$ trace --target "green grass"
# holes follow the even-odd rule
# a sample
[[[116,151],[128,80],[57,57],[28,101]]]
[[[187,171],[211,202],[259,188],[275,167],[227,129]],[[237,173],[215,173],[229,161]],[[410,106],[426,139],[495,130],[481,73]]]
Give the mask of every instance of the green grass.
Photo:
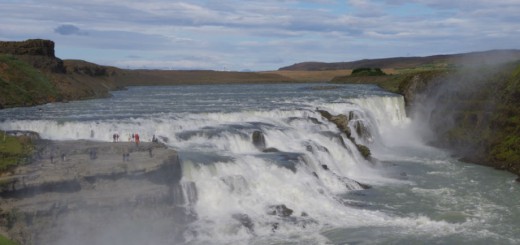
[[[0,107],[8,107],[24,105],[34,105],[40,101],[55,97],[58,95],[57,90],[47,76],[27,63],[18,59],[12,55],[0,54]]]
[[[3,237],[5,236],[0,235],[0,245],[18,245],[18,243],[8,239],[9,238]]]
[[[421,72],[430,71],[446,70],[450,70],[457,69],[457,66],[453,65],[454,64],[442,63],[432,63],[430,64],[426,64],[415,67],[409,68],[397,68],[395,69],[398,74],[405,74]]]
[[[30,140],[26,137],[14,137],[6,135],[5,133],[0,131],[0,173],[7,171],[16,166],[24,162],[24,160],[30,153],[32,149],[32,144]]]

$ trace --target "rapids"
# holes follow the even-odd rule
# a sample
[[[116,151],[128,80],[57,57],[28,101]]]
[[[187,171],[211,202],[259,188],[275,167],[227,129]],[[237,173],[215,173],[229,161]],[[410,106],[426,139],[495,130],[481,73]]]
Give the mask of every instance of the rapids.
[[[276,85],[210,85],[163,87],[136,87],[114,92],[112,98],[49,104],[35,107],[0,110],[0,130],[29,130],[37,132],[44,138],[53,140],[86,139],[112,142],[112,135],[117,132],[125,142],[131,134],[138,133],[142,141],[150,141],[154,136],[179,153],[182,163],[181,191],[183,207],[197,218],[189,223],[182,239],[187,244],[397,244],[437,243],[508,244],[520,243],[520,189],[509,174],[482,167],[461,163],[444,151],[426,145],[419,132],[424,129],[406,116],[403,98],[370,85],[337,85],[325,87],[321,84],[280,84]],[[372,149],[372,160],[364,159],[350,140],[318,113],[317,109],[327,111],[334,115],[348,115],[353,138]],[[265,148],[260,148],[251,141],[255,131],[263,136]]]

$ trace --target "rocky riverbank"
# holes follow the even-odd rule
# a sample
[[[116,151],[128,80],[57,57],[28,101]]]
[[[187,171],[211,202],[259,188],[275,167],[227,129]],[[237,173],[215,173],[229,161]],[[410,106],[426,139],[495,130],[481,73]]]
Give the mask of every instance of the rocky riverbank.
[[[0,233],[23,244],[165,244],[178,240],[183,229],[182,225],[192,218],[184,208],[186,200],[179,182],[181,175],[181,166],[176,152],[159,143],[144,142],[137,145],[131,142],[126,142],[60,141],[37,140],[35,146],[36,150],[30,163],[16,168],[0,178]],[[136,241],[136,237],[148,240]],[[158,240],[149,241],[150,237]],[[128,242],[130,236],[133,240]]]
[[[421,121],[431,129],[431,134],[425,135],[431,144],[451,151],[462,160],[505,170],[520,175],[520,63],[511,61],[511,57],[507,56],[502,59],[495,57],[487,65],[483,59],[482,64],[475,64],[468,66],[462,66],[457,69],[440,69],[406,73],[388,76],[370,77],[360,77],[344,76],[333,79],[333,83],[369,83],[376,84],[385,89],[403,95],[405,100],[408,114],[417,121]]]

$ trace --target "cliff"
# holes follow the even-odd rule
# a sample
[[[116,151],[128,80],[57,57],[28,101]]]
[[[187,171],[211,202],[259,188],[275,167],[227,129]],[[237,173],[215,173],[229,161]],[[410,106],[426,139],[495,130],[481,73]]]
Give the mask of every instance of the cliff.
[[[19,42],[0,42],[0,109],[9,107],[24,106],[30,106],[52,102],[96,98],[110,96],[110,91],[123,88],[128,86],[167,85],[190,84],[217,84],[240,83],[271,83],[294,82],[294,79],[278,74],[254,72],[228,72],[199,70],[195,71],[143,70],[128,70],[107,66],[103,66],[80,60],[62,60],[55,57],[54,42],[49,40],[33,39]]]
[[[135,239],[139,237],[147,237],[148,243],[159,244],[175,242],[183,231],[183,222],[190,219],[188,212],[184,208],[186,201],[180,185],[181,167],[176,152],[159,143],[141,142],[138,146],[130,142],[126,142],[58,141],[36,140],[34,154],[31,161],[0,177],[0,233],[23,244],[137,244],[137,241],[125,241],[125,239]],[[153,242],[148,241],[153,238]]]
[[[16,55],[44,56],[51,58],[55,58],[55,54],[54,47],[55,46],[54,42],[49,40],[35,39],[29,39],[29,40],[17,42],[16,41],[8,42],[0,42],[0,53]]]
[[[431,143],[440,147],[449,149],[463,160],[506,170],[516,174],[520,175],[520,62],[514,62],[497,65],[478,66],[455,71],[448,71],[424,72],[402,76],[398,89],[399,93],[403,94],[412,117],[416,120],[422,120],[432,131]]]
[[[29,106],[58,101],[65,101],[97,97],[108,96],[110,90],[119,88],[115,80],[110,76],[114,74],[106,72],[108,68],[85,62],[77,62],[63,61],[55,56],[54,47],[54,42],[47,40],[34,39],[20,42],[0,42],[0,108],[19,106]]]

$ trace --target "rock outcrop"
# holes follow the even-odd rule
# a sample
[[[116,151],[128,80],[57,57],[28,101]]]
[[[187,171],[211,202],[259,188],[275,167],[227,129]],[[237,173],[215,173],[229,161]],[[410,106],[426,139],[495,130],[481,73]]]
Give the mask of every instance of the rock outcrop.
[[[0,53],[16,55],[43,56],[51,58],[55,58],[54,42],[49,40],[35,39],[30,39],[25,41],[14,41],[0,42]]]
[[[0,42],[0,108],[18,106],[29,106],[58,101],[65,101],[89,98],[108,96],[110,90],[120,88],[116,83],[115,79],[109,76],[111,74],[108,68],[85,62],[84,63],[71,61],[65,62],[55,56],[54,49],[54,42],[47,40],[34,39],[20,42]]]
[[[349,126],[349,117],[345,115],[342,114],[334,116],[328,112],[323,110],[318,110],[319,113],[326,119],[331,122],[335,124],[341,132],[345,134],[350,141],[355,145],[357,149],[365,159],[370,160],[371,156],[371,154],[370,150],[367,146],[357,143],[355,139],[352,136],[351,130]]]
[[[65,73],[65,68],[62,60],[56,57],[55,58],[54,42],[49,40],[35,39],[29,39],[29,40],[17,42],[16,41],[10,42],[0,42],[0,54],[11,55],[29,64],[33,67],[40,70],[46,72],[61,73]]]
[[[17,168],[10,174],[0,178],[0,229],[11,238],[25,244],[72,244],[76,241],[88,241],[93,238],[100,239],[93,242],[99,244],[108,244],[112,241],[137,237],[127,233],[126,228],[134,229],[138,233],[147,232],[146,237],[158,238],[153,243],[174,242],[175,238],[182,239],[183,224],[192,219],[184,207],[191,197],[185,197],[183,189],[179,182],[181,175],[181,167],[176,152],[159,143],[142,143],[138,146],[130,142],[109,143],[85,141],[41,141],[36,144],[37,149],[32,162]]]
[[[429,125],[433,132],[432,144],[452,151],[464,161],[476,163],[506,170],[520,175],[520,114],[520,63],[515,62],[498,65],[482,65],[457,71],[443,72],[425,72],[408,75],[399,86],[400,93],[404,95],[409,111],[415,120],[426,120],[424,123]]]
[[[262,132],[260,131],[254,131],[252,135],[252,142],[255,147],[259,150],[262,151],[266,149],[266,145],[265,138]]]

